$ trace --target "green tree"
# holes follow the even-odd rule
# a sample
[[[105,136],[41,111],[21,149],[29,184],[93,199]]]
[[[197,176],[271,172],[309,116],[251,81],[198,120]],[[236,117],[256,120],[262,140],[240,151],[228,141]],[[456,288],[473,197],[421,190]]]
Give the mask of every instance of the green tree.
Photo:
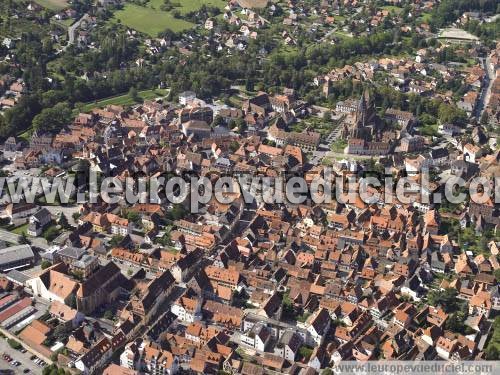
[[[75,309],[77,308],[77,304],[75,295],[73,294],[72,293],[69,297],[68,304],[71,308]]]
[[[439,290],[431,290],[428,294],[428,301],[430,305],[435,306],[441,306],[445,312],[450,313],[456,311],[458,308],[457,290],[452,288],[448,288],[443,291]]]
[[[134,87],[130,87],[129,92],[128,94],[131,99],[136,102],[140,102],[141,100],[141,99],[136,88]]]
[[[122,241],[124,237],[120,235],[114,235],[109,242],[109,244],[111,247],[115,247],[119,245]]]
[[[43,233],[43,237],[49,242],[53,241],[60,233],[59,229],[57,227],[53,226],[51,226]]]
[[[10,347],[16,350],[18,350],[22,348],[22,346],[18,341],[9,338],[8,340],[7,338],[7,342]]]
[[[68,220],[64,213],[61,213],[60,218],[59,216],[58,224],[64,229],[69,229],[70,227]]]
[[[309,359],[313,351],[314,350],[306,346],[301,346],[298,352],[300,357],[303,358],[304,362],[307,362]]]
[[[51,262],[50,262],[47,260],[43,260],[41,264],[41,269],[43,270],[51,266],[52,265]]]
[[[491,360],[500,360],[500,316],[497,316],[494,321],[492,328],[492,334],[488,344],[485,350],[486,359]]]
[[[32,123],[35,130],[40,130],[46,132],[57,132],[72,121],[72,111],[70,107],[67,102],[63,102],[59,103],[52,107],[43,109],[40,113],[35,116]]]
[[[28,239],[27,235],[25,231],[23,231],[20,236],[19,241],[20,244],[30,244],[31,242],[29,238]]]

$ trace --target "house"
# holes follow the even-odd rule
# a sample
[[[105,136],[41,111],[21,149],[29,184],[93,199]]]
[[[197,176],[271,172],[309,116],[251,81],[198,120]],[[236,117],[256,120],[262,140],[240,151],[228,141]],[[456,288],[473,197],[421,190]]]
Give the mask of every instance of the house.
[[[171,272],[175,280],[179,283],[188,280],[192,272],[203,257],[204,250],[200,248],[197,248],[178,260],[172,268],[171,267]]]
[[[106,367],[103,371],[103,375],[137,375],[137,371],[117,365],[118,364],[111,363],[110,365]],[[100,0],[103,1],[110,1],[108,0]]]
[[[265,324],[259,323],[253,326],[249,331],[241,335],[240,336],[240,341],[250,346],[260,352],[264,352],[271,338],[271,331]]]
[[[107,219],[111,226],[111,233],[114,235],[118,235],[125,236],[131,233],[132,229],[132,224],[128,219],[122,218],[116,215],[110,214],[105,214],[107,215]]]
[[[38,207],[34,204],[30,203],[10,203],[5,207],[5,212],[6,216],[10,219],[11,224],[19,225],[27,222],[29,217],[34,214],[38,211]]]
[[[212,30],[214,26],[214,20],[209,18],[205,21],[204,28],[207,30]]]
[[[60,323],[70,328],[75,328],[79,326],[83,321],[85,317],[82,313],[56,300],[51,303],[49,311],[52,317],[57,318]]]
[[[193,293],[195,292],[189,293],[190,289],[188,289],[184,295],[180,297],[172,304],[171,309],[172,313],[176,315],[178,319],[185,322],[192,323],[201,320],[202,317],[201,310],[203,299]]]
[[[317,312],[307,319],[305,325],[310,337],[316,346],[322,344],[324,337],[328,331],[330,327],[331,321],[330,316],[327,310],[321,307],[318,312]]]
[[[26,233],[30,236],[36,237],[39,236],[50,223],[52,220],[51,214],[46,208],[42,208],[39,210],[29,218],[29,225]]]
[[[183,134],[187,137],[192,137],[196,139],[201,140],[210,136],[212,130],[210,126],[204,121],[196,120],[189,120],[181,125],[181,130]]]
[[[156,344],[149,342],[144,347],[141,354],[141,360],[145,369],[151,374],[155,374],[172,375],[177,373],[179,369],[179,361],[178,357],[173,355],[172,352],[162,349]]]
[[[471,297],[469,301],[469,314],[483,315],[487,318],[489,317],[492,307],[492,302],[490,293],[486,291],[480,291]]]
[[[186,91],[180,94],[179,95],[179,104],[184,106],[188,104],[196,99],[196,95],[194,92],[190,91]]]
[[[322,368],[329,362],[329,358],[328,353],[325,346],[322,345],[320,346],[315,347],[310,357],[308,362],[308,366],[312,369],[318,371]]]
[[[482,151],[481,148],[475,145],[468,143],[463,148],[464,160],[472,163],[476,163],[477,159],[482,155]]]
[[[403,302],[397,307],[393,318],[393,322],[403,328],[407,328],[410,324],[416,314],[416,310],[414,306],[410,303]]]
[[[431,165],[436,167],[446,165],[449,161],[449,151],[445,148],[435,148],[437,149],[432,149],[429,153],[429,158],[431,162]]]
[[[301,335],[296,332],[292,330],[286,330],[281,336],[277,344],[274,349],[274,354],[279,356],[293,363],[299,350],[303,343],[303,339]]]
[[[104,337],[86,353],[81,356],[75,363],[75,367],[80,370],[82,374],[87,375],[93,374],[106,363],[110,358],[113,353],[112,348],[112,343],[110,339]]]
[[[144,323],[148,323],[150,318],[156,313],[160,305],[162,305],[167,297],[171,292],[175,284],[175,280],[168,269],[149,282],[135,294],[131,297],[126,309],[127,310],[141,318]]]
[[[226,269],[210,265],[205,268],[205,272],[207,276],[210,280],[213,285],[218,286],[223,286],[233,290],[237,288],[240,281],[240,275],[239,271]]]

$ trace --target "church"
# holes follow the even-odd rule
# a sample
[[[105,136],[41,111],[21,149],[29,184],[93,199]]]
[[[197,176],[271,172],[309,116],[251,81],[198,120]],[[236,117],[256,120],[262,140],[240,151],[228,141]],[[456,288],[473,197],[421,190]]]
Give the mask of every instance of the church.
[[[365,90],[359,101],[355,111],[348,114],[344,121],[342,132],[342,137],[349,139],[361,139],[365,141],[379,141],[381,140],[384,127],[384,122],[376,113],[373,101],[368,90]]]

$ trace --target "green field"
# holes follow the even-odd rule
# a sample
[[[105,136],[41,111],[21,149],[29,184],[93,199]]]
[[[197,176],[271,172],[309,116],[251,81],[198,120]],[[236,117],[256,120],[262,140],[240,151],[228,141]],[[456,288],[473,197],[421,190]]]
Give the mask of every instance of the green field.
[[[86,104],[80,109],[83,112],[88,112],[97,107],[103,107],[107,105],[116,105],[129,106],[137,103],[127,94],[115,96],[108,98],[95,102],[84,103]],[[148,100],[164,96],[168,94],[168,89],[156,89],[154,90],[146,90],[138,92],[139,97],[143,100]]]
[[[193,23],[180,19],[173,18],[172,11],[169,12],[163,11],[159,8],[164,4],[163,0],[150,0],[148,4],[144,7],[129,3],[124,4],[123,9],[116,11],[112,20],[114,22],[119,22],[124,25],[151,36],[156,37],[159,33],[169,29],[175,32],[183,31],[193,27]],[[180,6],[174,9],[183,14],[199,9],[204,4],[218,7],[222,10],[227,3],[222,0],[179,0]]]
[[[68,1],[66,0],[35,0],[35,2],[46,8],[51,10],[58,11],[64,9],[68,7]]]

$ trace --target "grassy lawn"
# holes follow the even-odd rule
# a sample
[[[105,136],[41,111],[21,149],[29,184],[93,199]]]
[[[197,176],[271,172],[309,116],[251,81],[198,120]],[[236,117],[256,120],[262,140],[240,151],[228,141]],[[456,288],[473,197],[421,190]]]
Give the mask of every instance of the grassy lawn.
[[[66,0],[35,0],[35,2],[46,8],[51,10],[58,11],[64,9],[68,7],[68,1]]]
[[[343,153],[346,146],[347,146],[347,142],[343,139],[337,139],[336,141],[332,143],[331,148],[332,151],[339,153]]]
[[[167,28],[175,32],[183,31],[195,26],[192,23],[179,19],[174,18],[170,13],[161,11],[147,7],[142,7],[132,4],[126,4],[122,10],[116,11],[112,20],[114,22],[119,22],[140,32],[150,35],[152,37],[156,37],[161,32],[165,31]]]
[[[341,39],[349,39],[353,37],[350,33],[345,32],[341,30],[337,30],[339,31],[335,31],[332,35],[333,35]]]
[[[108,98],[95,102],[86,103],[82,109],[83,112],[87,112],[91,111],[94,107],[103,107],[107,105],[116,105],[129,106],[137,103],[127,94],[115,96]],[[169,90],[165,89],[156,89],[154,90],[146,90],[138,92],[139,97],[143,100],[148,100],[167,95]]]
[[[122,9],[115,12],[112,22],[119,22],[138,31],[149,35],[155,37],[167,28],[175,32],[183,31],[193,27],[193,23],[180,19],[174,18],[171,11],[167,12],[160,9],[163,4],[163,0],[150,0],[148,4],[144,7],[129,3],[126,3]],[[204,4],[211,6],[215,6],[223,9],[226,4],[224,0],[184,0],[179,2],[180,6],[173,9],[178,11],[182,14],[197,10]]]
[[[75,21],[74,19],[70,18],[67,19],[59,21],[58,22],[62,25],[66,27],[68,27],[72,25]]]
[[[17,227],[12,230],[10,231],[15,234],[20,235],[24,232],[26,232],[29,225],[29,223],[27,223],[23,225]]]

